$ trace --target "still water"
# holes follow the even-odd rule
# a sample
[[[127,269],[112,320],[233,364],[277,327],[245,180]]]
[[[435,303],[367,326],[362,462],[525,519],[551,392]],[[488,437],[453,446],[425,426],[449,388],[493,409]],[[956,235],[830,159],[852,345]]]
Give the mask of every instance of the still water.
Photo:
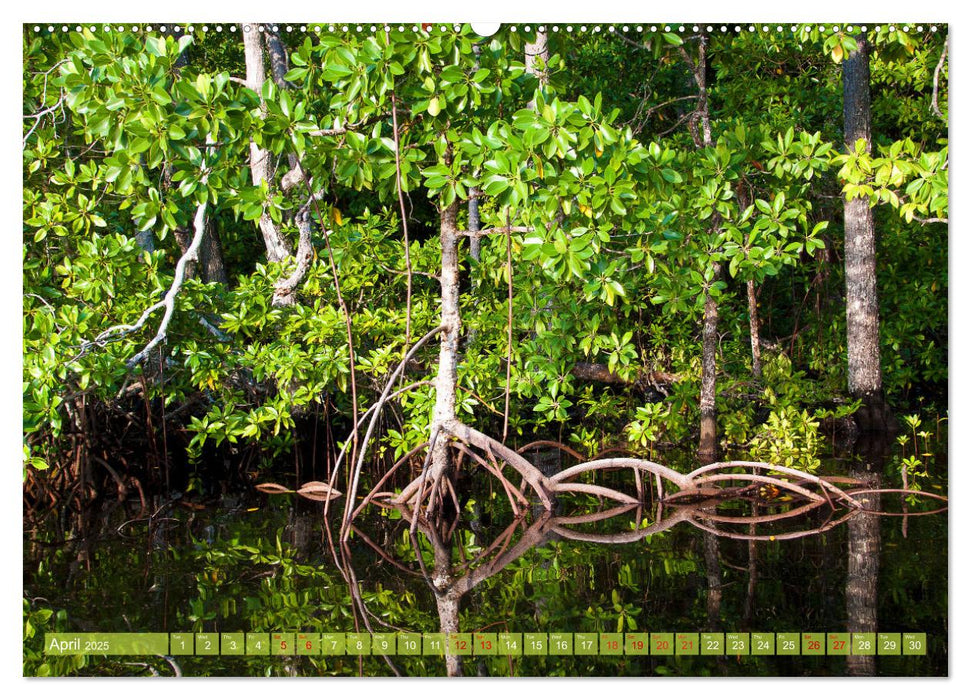
[[[410,527],[410,512],[375,506],[362,512],[344,549],[337,543],[342,500],[326,506],[291,495],[268,495],[252,490],[211,498],[201,506],[187,496],[124,504],[75,516],[25,534],[24,612],[36,632],[25,643],[25,675],[196,676],[440,675],[535,676],[742,676],[947,675],[947,514],[913,515],[941,504],[906,504],[898,494],[884,494],[867,500],[870,510],[912,513],[908,518],[860,514],[841,520],[845,513],[824,508],[759,526],[743,523],[745,516],[786,514],[786,497],[762,491],[746,502],[729,502],[703,511],[718,514],[721,534],[711,534],[713,521],[688,517],[652,502],[640,508],[613,508],[590,498],[558,502],[555,509],[513,508],[496,481],[483,477],[464,484],[459,513],[444,514],[440,522]],[[259,657],[44,657],[40,650],[44,632],[435,632],[456,630],[463,632],[841,632],[860,630],[927,633],[925,656],[581,656],[444,658],[419,656]],[[838,461],[825,463],[822,473],[862,475],[860,464]],[[868,472],[890,488],[887,468]],[[452,591],[448,602],[439,590],[446,579]],[[598,509],[609,517],[589,518]]]

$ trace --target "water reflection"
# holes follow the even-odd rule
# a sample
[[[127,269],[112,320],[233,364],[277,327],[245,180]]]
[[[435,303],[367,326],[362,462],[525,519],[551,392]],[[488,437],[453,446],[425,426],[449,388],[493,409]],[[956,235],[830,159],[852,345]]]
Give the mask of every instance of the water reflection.
[[[374,500],[374,506],[399,513],[402,532],[408,531],[412,557],[396,557],[375,544],[358,525],[351,528],[384,560],[421,577],[435,598],[440,632],[460,632],[459,613],[462,600],[476,588],[533,550],[556,538],[608,546],[636,543],[661,534],[684,522],[701,530],[706,587],[707,632],[722,629],[722,568],[720,539],[747,541],[748,577],[742,617],[743,627],[751,624],[758,579],[757,542],[793,540],[819,535],[849,522],[846,577],[846,632],[876,632],[880,538],[879,527],[880,509],[879,480],[871,469],[887,455],[870,455],[871,461],[857,466],[849,477],[823,478],[801,474],[797,482],[782,481],[780,472],[796,473],[780,467],[770,471],[757,464],[755,474],[733,471],[750,463],[726,463],[702,467],[680,481],[681,492],[654,499],[655,507],[647,510],[643,501],[615,505],[617,491],[601,484],[561,491],[554,508],[534,509],[529,515],[516,509],[516,502],[508,487],[509,504],[517,515],[500,534],[473,557],[467,557],[465,543],[476,539],[460,527],[460,508],[449,519],[430,506],[423,511],[396,500]],[[875,657],[849,656],[846,670],[853,675],[874,675]],[[446,655],[446,668],[449,676],[462,675],[462,657]],[[946,500],[927,493],[930,500]],[[834,481],[847,486],[846,490],[836,487]]]
[[[170,501],[126,504],[110,513],[86,512],[42,544],[40,532],[27,538],[24,591],[31,607],[64,610],[59,629],[83,631],[570,631],[926,631],[931,645],[927,657],[746,657],[710,659],[691,657],[566,657],[469,660],[427,657],[178,658],[173,661],[184,675],[338,674],[643,675],[821,675],[864,674],[927,675],[946,674],[946,518],[916,516],[945,505],[921,501],[908,505],[906,538],[899,519],[878,515],[903,508],[895,495],[878,495],[882,458],[877,455],[826,481],[864,508],[860,509],[817,482],[793,481],[777,492],[768,471],[756,482],[719,470],[698,474],[700,488],[662,495],[644,485],[643,500],[624,504],[603,495],[624,489],[630,471],[597,473],[596,490],[559,492],[553,509],[526,507],[491,476],[480,476],[436,514],[378,498],[354,518],[352,537],[341,545],[339,515],[325,520],[322,505],[287,495],[228,499],[201,511]],[[56,668],[55,672],[126,676],[140,671],[121,660],[89,657],[84,668]],[[172,674],[167,662],[158,663],[155,672]]]

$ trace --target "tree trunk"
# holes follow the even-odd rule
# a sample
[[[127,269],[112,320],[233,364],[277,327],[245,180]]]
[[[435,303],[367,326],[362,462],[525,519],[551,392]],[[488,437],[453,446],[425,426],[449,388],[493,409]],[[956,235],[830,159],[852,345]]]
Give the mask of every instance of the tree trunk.
[[[889,412],[883,396],[880,356],[879,313],[876,273],[876,237],[872,211],[866,198],[858,198],[844,200],[845,259],[848,371],[848,388],[852,397],[863,400],[863,405],[855,416],[861,430],[888,430]],[[871,148],[870,103],[868,48],[864,36],[858,36],[858,50],[849,53],[843,64],[844,137],[846,147],[852,153],[859,138],[865,140],[867,153]]]
[[[182,227],[172,230],[180,251],[180,257],[185,255],[192,243],[193,235],[191,231]],[[195,278],[196,274],[196,267],[197,263],[193,259],[186,262],[185,273],[185,279]]]
[[[204,283],[216,282],[221,283],[227,283],[227,278],[219,239],[210,219],[207,223],[200,243],[197,261],[187,262],[185,276],[186,280],[197,276]],[[180,250],[180,255],[184,255],[192,243],[193,235],[188,229],[176,228],[173,233]]]
[[[302,207],[296,217],[299,233],[299,240],[296,258],[296,267],[291,275],[276,282],[271,303],[273,307],[284,307],[291,306],[296,303],[296,291],[310,267],[314,252],[312,244],[311,227],[311,219],[309,207]]]
[[[759,320],[756,295],[755,284],[753,280],[747,280],[747,287],[748,305],[749,315],[751,344],[752,352],[752,374],[754,379],[760,380],[762,375],[761,353],[759,331]]]
[[[258,23],[243,23],[242,28],[246,69],[246,86],[261,96],[265,78],[264,55]],[[269,214],[264,210],[259,221],[259,227],[263,237],[267,253],[267,259],[271,262],[279,262],[290,256],[291,251]],[[265,182],[272,187],[273,171],[270,152],[259,147],[254,140],[250,140],[250,165],[251,181],[254,186],[260,186]]]
[[[718,336],[717,332],[718,306],[710,292],[706,290],[703,319],[702,340],[702,371],[699,404],[701,417],[698,454],[703,457],[714,458],[717,453],[717,417],[715,397],[716,384]],[[699,40],[697,61],[693,61],[683,46],[678,49],[692,73],[698,90],[698,98],[694,115],[689,121],[689,126],[696,148],[709,147],[713,145],[706,80],[707,61],[706,56],[708,37],[703,34]],[[721,264],[714,263],[712,282],[721,277]],[[713,231],[720,225],[718,215],[714,214],[712,225]]]
[[[206,283],[215,282],[225,284],[228,280],[226,272],[221,243],[218,233],[212,219],[207,222],[207,226],[202,241],[200,251],[200,264],[202,275],[202,280]]]
[[[468,202],[468,231],[473,234],[481,229],[481,221],[479,209],[479,200],[477,194],[473,191]],[[481,257],[481,237],[472,235],[469,239],[470,243],[470,256],[478,263]],[[477,42],[472,46],[475,57],[475,69],[479,68],[479,59],[481,52],[481,48]]]
[[[436,402],[433,416],[432,435],[446,425],[456,420],[455,410],[457,379],[458,346],[461,329],[461,321],[459,303],[459,271],[457,245],[458,237],[456,225],[457,203],[453,203],[441,212],[440,238],[441,244],[441,324],[439,364],[436,380]],[[434,445],[428,481],[433,484],[448,473],[450,465],[447,440],[443,436]]]
[[[287,86],[285,76],[288,71],[288,63],[286,53],[277,32],[273,31],[270,27],[264,26],[264,35],[268,53],[270,59],[271,71],[274,82],[278,87],[283,88]]]
[[[450,592],[441,593],[436,590],[436,600],[440,623],[440,632],[447,635],[459,632],[459,596]],[[450,655],[446,653],[445,657],[447,677],[459,677],[463,676],[461,657],[456,655]]]
[[[717,453],[717,415],[715,399],[716,391],[717,356],[718,335],[717,331],[718,313],[717,303],[708,292],[705,298],[702,338],[702,372],[700,398],[699,402],[701,418],[699,447],[698,454],[705,457],[714,457]],[[719,271],[720,265],[716,265],[716,278]]]
[[[469,223],[468,232],[473,233],[478,232],[481,228],[481,221],[479,213],[479,204],[478,197],[473,195],[469,200],[468,205],[468,213]],[[478,263],[481,258],[481,236],[470,235],[470,256]]]

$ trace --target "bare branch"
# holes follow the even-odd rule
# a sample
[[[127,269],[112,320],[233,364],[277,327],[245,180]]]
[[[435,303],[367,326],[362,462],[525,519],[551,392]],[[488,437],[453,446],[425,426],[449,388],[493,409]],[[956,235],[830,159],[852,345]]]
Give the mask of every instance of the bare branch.
[[[495,227],[471,232],[469,231],[457,231],[457,235],[472,237],[478,237],[497,234],[504,235],[511,233],[532,233],[536,230],[532,227],[514,226],[507,226],[505,227]]]
[[[396,94],[392,88],[391,96],[393,133],[395,152],[395,181],[401,216],[401,220],[403,232],[405,261],[407,274],[406,283],[406,314],[405,347],[406,352],[411,339],[412,301],[413,283],[412,266],[410,256],[410,246],[408,226],[403,194],[400,154],[400,140],[396,104]],[[390,34],[386,28],[386,36],[390,44]]]
[[[37,128],[44,116],[52,113],[62,106],[64,97],[63,91],[61,91],[59,98],[54,104],[41,110],[34,114],[28,115],[24,115],[23,119],[35,119],[34,123],[30,128],[23,138],[23,143],[22,147],[25,148],[30,137]]]
[[[51,107],[45,108],[34,114],[28,115],[24,115],[24,119],[32,118],[36,120],[23,139],[23,147],[25,148],[28,140],[39,124],[43,116],[54,112],[59,107],[63,107],[64,91],[60,90],[58,99]],[[45,105],[46,101],[48,82],[51,73],[58,69],[62,65],[68,62],[68,59],[63,59],[43,73],[44,77],[41,99],[41,105]]]
[[[406,366],[408,362],[421,347],[443,330],[441,325],[428,333],[411,347],[399,365],[392,373],[386,384],[381,396],[373,408],[373,414],[356,456],[357,461],[348,490],[347,500],[345,506],[344,531],[344,540],[349,533],[349,526],[352,518],[353,504],[355,498],[364,461],[367,451],[367,446],[373,433],[383,405],[387,402],[391,389]],[[333,470],[338,471],[340,457]],[[358,430],[355,425],[355,435]],[[434,444],[434,435],[432,440]]]
[[[505,239],[506,243],[507,283],[508,288],[507,309],[507,347],[506,380],[504,403],[502,442],[506,442],[508,435],[511,388],[511,371],[513,351],[513,279],[511,237],[507,210],[507,222]]]
[[[280,189],[285,195],[301,184],[303,179],[303,172],[298,163],[297,165],[284,175],[281,181]]]
[[[194,221],[194,235],[189,247],[179,260],[176,266],[175,277],[169,290],[161,302],[153,306],[153,309],[161,306],[166,308],[158,330],[154,337],[142,350],[129,360],[127,364],[129,368],[133,368],[144,360],[156,346],[166,338],[167,330],[175,309],[175,299],[184,282],[187,263],[198,261],[198,252],[205,230],[207,203],[198,205]]]
[[[392,115],[391,113],[383,113],[374,115],[360,122],[343,127],[339,127],[315,130],[306,132],[306,136],[316,137],[337,136],[360,130]]]
[[[948,50],[948,37],[945,37],[944,46],[938,63],[935,69],[933,79],[933,88],[931,109],[939,118],[946,119],[940,110],[938,105],[939,85],[939,78],[945,62]]]
[[[136,366],[164,337],[174,309],[174,300],[184,281],[186,265],[198,259],[198,251],[205,225],[205,216],[206,204],[202,204],[198,207],[195,219],[195,234],[191,243],[177,263],[173,283],[163,299],[144,310],[138,320],[133,324],[122,324],[110,327],[98,335],[94,340],[81,342],[80,353],[71,360],[79,359],[95,348],[101,348],[110,343],[118,341],[143,327],[154,312],[161,308],[166,309],[158,332],[149,345],[127,363],[130,368]]]

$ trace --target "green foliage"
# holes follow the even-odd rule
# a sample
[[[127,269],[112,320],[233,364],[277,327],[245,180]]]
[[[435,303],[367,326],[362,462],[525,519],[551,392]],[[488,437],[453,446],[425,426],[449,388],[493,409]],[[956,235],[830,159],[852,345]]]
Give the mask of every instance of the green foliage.
[[[858,34],[805,25],[793,32],[713,33],[708,39],[711,146],[697,147],[689,127],[696,98],[689,62],[698,56],[698,36],[663,31],[626,40],[614,33],[552,34],[545,86],[526,70],[521,50],[530,36],[507,29],[485,40],[469,30],[361,33],[337,30],[286,36],[289,64],[284,88],[267,79],[260,95],[230,77],[243,71],[237,37],[90,31],[25,36],[24,119],[24,468],[36,471],[56,462],[82,399],[113,404],[130,378],[124,365],[157,329],[158,313],[140,331],[83,354],[81,346],[112,326],[131,324],[168,289],[197,205],[205,203],[223,250],[228,282],[205,282],[198,273],[183,285],[161,354],[151,359],[165,382],[146,381],[149,397],[177,411],[191,459],[227,445],[254,445],[271,458],[291,448],[301,418],[327,408],[349,418],[352,373],[364,407],[376,396],[404,348],[406,265],[398,200],[398,176],[412,233],[407,257],[414,271],[411,340],[437,324],[440,210],[478,199],[483,228],[520,227],[509,239],[513,254],[511,428],[518,436],[562,429],[587,451],[596,451],[627,426],[627,439],[640,447],[690,440],[696,428],[700,313],[709,294],[721,306],[720,410],[726,445],[752,445],[764,456],[781,449],[815,454],[815,412],[824,399],[839,399],[843,391],[840,196],[866,196],[878,214],[884,384],[893,399],[940,398],[947,377],[946,226],[948,213],[946,121],[930,119],[933,84],[946,111],[947,69],[937,70],[944,34],[871,31],[874,151],[842,151],[840,61],[857,48]],[[506,236],[483,238],[480,261],[463,260],[462,322],[469,334],[459,371],[460,410],[469,422],[497,421],[506,382]],[[293,271],[293,261],[266,263],[256,233],[264,215],[295,245],[295,213],[307,202],[305,187],[283,188],[289,159],[296,158],[321,195],[312,208],[314,255],[291,308],[271,305],[276,283]],[[754,389],[748,385],[747,312],[742,301],[747,282],[757,285],[765,338],[794,338],[785,353],[792,368]],[[399,457],[426,439],[434,394],[420,385],[397,399],[401,417],[379,448]],[[630,392],[595,392],[571,374],[576,362],[598,362],[628,383],[655,369],[680,379],[648,403]],[[269,181],[253,185],[248,170],[251,142],[267,150],[276,167]],[[341,309],[331,275],[332,256],[350,316],[356,358],[352,368]],[[415,382],[432,375],[434,347],[416,356]],[[156,246],[152,253],[139,246],[146,231]],[[792,379],[800,395],[778,385]],[[755,403],[734,398],[755,391]]]

